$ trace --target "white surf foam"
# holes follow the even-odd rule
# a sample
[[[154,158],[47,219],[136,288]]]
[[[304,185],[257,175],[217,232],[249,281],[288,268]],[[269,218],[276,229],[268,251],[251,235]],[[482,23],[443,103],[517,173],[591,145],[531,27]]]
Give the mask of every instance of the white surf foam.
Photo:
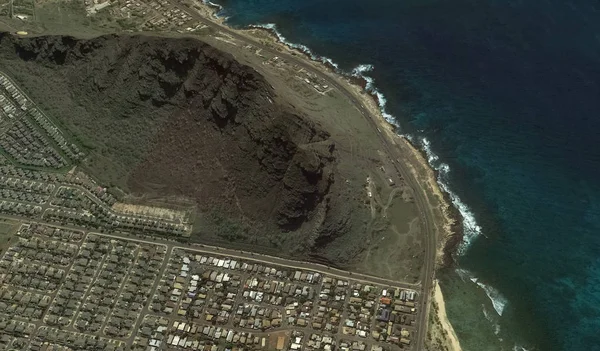
[[[488,312],[488,307],[487,309],[485,305],[482,305],[482,310],[485,317],[492,326],[494,331],[494,333],[498,338],[499,341],[502,341],[502,338],[499,336],[501,331],[501,327],[498,321],[499,321],[499,317],[496,315],[492,313]]]
[[[508,300],[496,289],[486,284],[482,283],[476,278],[472,278],[471,280],[484,290],[486,294],[491,301],[495,311],[496,311],[499,316],[502,316],[508,302]]]
[[[289,47],[300,51],[306,54],[313,60],[321,62],[328,65],[334,69],[336,73],[349,77],[361,78],[366,81],[365,91],[375,96],[377,101],[378,106],[383,117],[391,124],[400,127],[394,116],[387,112],[386,107],[387,101],[383,93],[378,90],[375,85],[374,79],[366,74],[374,69],[373,65],[365,64],[361,64],[354,68],[351,72],[347,72],[341,69],[338,64],[328,57],[315,54],[310,48],[305,45],[291,42],[287,40],[284,35],[279,32],[276,25],[272,23],[265,24],[257,24],[248,26],[251,28],[260,28],[265,29],[271,32],[277,37],[278,41]]]
[[[449,187],[447,183],[450,171],[450,166],[440,161],[438,156],[432,151],[430,141],[426,138],[420,138],[421,145],[426,154],[429,163],[438,173],[438,177],[437,181],[442,190],[448,194],[453,204],[459,211],[463,220],[463,240],[458,248],[458,254],[464,254],[471,244],[474,238],[475,238],[481,234],[481,228],[477,223],[475,216],[471,210]]]
[[[465,282],[469,280],[484,290],[486,294],[491,301],[494,309],[499,316],[502,316],[508,302],[508,301],[498,290],[491,286],[483,283],[469,271],[465,269],[458,268],[454,269],[461,279]],[[484,306],[483,311],[485,316],[490,322],[494,322]]]
[[[207,0],[202,0],[202,2],[206,5],[210,6],[217,9],[218,10],[215,14],[216,17],[221,12],[225,9],[220,5],[212,2],[213,1]]]
[[[490,315],[490,314],[486,308],[485,305],[482,304],[482,310],[485,317],[489,322],[494,323],[494,319],[492,318],[495,316]]]
[[[388,113],[386,109],[387,101],[384,95],[376,88],[375,84],[374,79],[366,74],[366,73],[374,70],[374,66],[367,64],[363,64],[356,67],[352,70],[351,75],[355,77],[364,79],[366,82],[365,90],[369,93],[375,95],[377,100],[378,106],[382,115],[386,120],[389,123],[398,127],[400,127],[396,119],[392,115]]]
[[[358,65],[350,73],[340,69],[339,65],[329,58],[324,56],[317,55],[305,45],[291,42],[286,39],[278,30],[276,25],[272,23],[251,25],[248,27],[266,29],[274,34],[280,42],[289,47],[305,53],[313,60],[325,63],[331,67],[339,74],[349,77],[364,79],[366,83],[365,90],[368,93],[373,94],[376,98],[379,109],[383,117],[391,124],[399,128],[398,122],[394,116],[387,112],[386,106],[387,101],[383,93],[377,89],[374,79],[367,74],[375,69],[373,65],[367,64]],[[450,168],[447,164],[440,162],[439,157],[431,150],[430,143],[426,138],[421,138],[417,145],[421,145],[427,156],[429,164],[438,172],[438,177],[437,181],[441,189],[446,192],[449,196],[453,205],[458,209],[463,221],[463,240],[457,250],[459,255],[464,254],[472,243],[473,239],[481,234],[481,228],[477,223],[474,214],[466,204],[462,202],[458,195],[451,190],[447,183]],[[414,137],[407,135],[402,135],[414,144]]]
[[[337,71],[341,71],[338,66],[334,61],[327,57],[321,56],[316,54],[303,44],[299,44],[288,41],[277,29],[276,25],[272,23],[268,23],[266,24],[259,24],[249,25],[250,28],[258,28],[265,29],[273,33],[277,37],[278,41],[291,48],[299,50],[303,52],[309,56],[313,60],[322,62],[331,66]]]
[[[225,16],[225,11],[224,7],[220,5],[209,0],[201,0],[204,4],[217,9],[217,11],[214,11],[213,16],[218,19],[224,19],[226,22],[229,17]]]
[[[220,5],[212,2],[208,0],[203,0],[203,3],[210,6],[214,7],[220,10],[223,10],[223,7]]]
[[[513,348],[513,351],[532,351],[530,350],[529,350],[524,347],[519,345],[515,345]]]
[[[468,270],[459,268],[458,269],[457,267],[456,272],[463,281],[464,282],[465,282],[471,278],[471,274]]]

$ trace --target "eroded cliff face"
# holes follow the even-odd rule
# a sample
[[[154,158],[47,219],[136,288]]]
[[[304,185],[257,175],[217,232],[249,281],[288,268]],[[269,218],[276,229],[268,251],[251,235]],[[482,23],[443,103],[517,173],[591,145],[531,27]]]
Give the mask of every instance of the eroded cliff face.
[[[39,74],[36,78],[15,78],[40,82],[46,92],[35,92],[32,97],[53,100],[64,98],[54,112],[56,118],[90,147],[90,156],[83,165],[101,180],[125,186],[134,194],[161,197],[177,196],[194,199],[202,213],[218,212],[243,223],[245,228],[234,239],[253,244],[296,250],[323,250],[329,241],[348,231],[349,210],[332,207],[340,206],[333,193],[336,180],[336,148],[327,131],[303,114],[280,103],[281,98],[261,75],[208,45],[197,40],[114,35],[85,40],[56,36],[21,39],[5,34],[0,37],[0,56],[5,65],[26,75]]]

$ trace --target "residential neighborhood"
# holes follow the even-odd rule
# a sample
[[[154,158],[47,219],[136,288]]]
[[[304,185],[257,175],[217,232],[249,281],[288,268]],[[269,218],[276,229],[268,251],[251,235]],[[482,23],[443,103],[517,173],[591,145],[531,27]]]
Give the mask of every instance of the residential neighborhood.
[[[4,74],[0,72],[0,234],[3,240],[0,248],[0,350],[187,350],[220,351],[248,350],[289,351],[385,351],[413,349],[417,330],[417,315],[423,313],[417,286],[335,269],[331,267],[191,243],[194,208],[125,202],[120,194],[97,183],[77,162],[85,158],[85,153]]]
[[[1,213],[33,219],[43,219],[48,222],[64,225],[83,226],[101,231],[122,232],[178,237],[188,237],[191,232],[190,217],[191,209],[148,208],[148,206],[138,206],[139,212],[135,211],[136,207],[121,204],[116,197],[73,164],[86,156],[76,144],[68,141],[70,137],[65,134],[6,75],[0,72],[0,186],[0,209]],[[171,216],[163,216],[165,212]]]
[[[418,310],[418,297],[414,290],[338,276],[327,272],[278,265],[263,257],[254,258],[233,257],[208,252],[203,248],[182,247],[172,243],[154,242],[30,222],[22,224],[0,260],[0,318],[0,326],[5,334],[0,343],[25,350],[71,349],[76,350],[280,350],[332,350],[377,351],[410,348]]]
[[[80,160],[84,155],[75,144],[69,143],[59,130],[7,76],[0,74],[0,132],[0,146],[5,153],[19,165],[34,167],[45,167],[53,169],[60,169],[69,165],[70,161]]]

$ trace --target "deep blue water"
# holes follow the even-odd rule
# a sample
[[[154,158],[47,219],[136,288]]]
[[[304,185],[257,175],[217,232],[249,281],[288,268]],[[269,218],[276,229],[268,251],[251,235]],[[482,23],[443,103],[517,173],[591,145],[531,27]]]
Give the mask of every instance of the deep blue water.
[[[443,180],[473,212],[482,233],[458,260],[461,276],[455,268],[442,273],[443,290],[447,294],[449,314],[465,350],[512,350],[517,344],[528,349],[581,351],[600,350],[600,144],[600,4],[595,0],[476,0],[375,0],[367,1],[335,0],[219,0],[231,25],[241,27],[251,24],[275,23],[278,29],[289,41],[304,44],[317,54],[331,58],[348,72],[360,64],[373,64],[374,70],[369,73],[387,99],[387,110],[396,117],[404,133],[429,140],[431,149],[450,170]],[[482,286],[489,287],[487,293],[496,298],[495,310]]]

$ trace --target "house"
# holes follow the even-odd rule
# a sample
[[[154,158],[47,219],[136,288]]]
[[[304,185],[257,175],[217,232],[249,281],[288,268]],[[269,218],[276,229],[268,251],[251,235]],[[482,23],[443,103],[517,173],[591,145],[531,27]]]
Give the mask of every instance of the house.
[[[392,312],[388,309],[382,309],[377,317],[377,320],[380,321],[385,322],[389,321],[391,313]]]

